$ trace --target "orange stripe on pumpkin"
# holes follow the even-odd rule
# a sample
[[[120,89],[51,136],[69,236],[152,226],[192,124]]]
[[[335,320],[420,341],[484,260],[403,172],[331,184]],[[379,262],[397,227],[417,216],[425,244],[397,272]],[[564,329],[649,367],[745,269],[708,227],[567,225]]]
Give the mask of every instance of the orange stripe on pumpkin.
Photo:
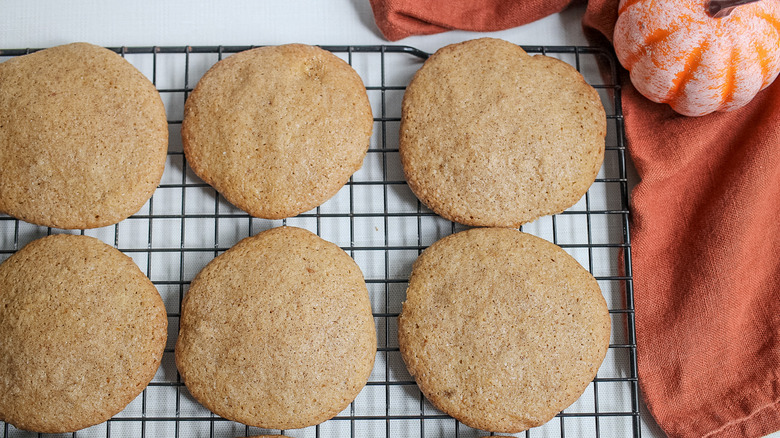
[[[674,32],[679,29],[663,29],[659,28],[654,31],[649,35],[645,39],[644,44],[650,46],[648,45],[653,45],[662,42],[670,36]]]
[[[647,52],[650,48],[659,44],[666,40],[671,34],[678,29],[671,29],[673,30],[659,28],[654,31],[649,35],[647,37],[644,42],[643,52]],[[658,56],[654,56],[651,53],[651,60],[656,67],[663,68],[663,66]]]
[[[766,84],[766,83],[770,78],[770,68],[771,54],[762,43],[757,43],[755,47],[756,52],[758,57],[759,65],[761,69],[762,77],[762,84]]]
[[[759,62],[762,73],[762,83],[765,87],[770,79],[774,73],[771,70],[771,61],[773,57],[772,52],[778,49],[769,50],[762,44],[756,44],[755,48],[759,58]],[[764,20],[775,29],[778,42],[780,45],[780,21],[774,16],[764,12],[756,12],[756,17]]]
[[[683,95],[682,90],[687,82],[692,79],[693,72],[700,64],[702,59],[702,55],[709,43],[705,40],[701,45],[690,52],[687,57],[683,68],[675,77],[672,82],[672,87],[663,102],[668,102],[672,104],[676,103]]]
[[[647,55],[647,52],[650,47],[655,44],[663,41],[669,37],[674,32],[678,29],[658,29],[651,34],[647,36],[639,50],[630,52],[625,61],[625,67],[630,70],[640,58]],[[656,63],[655,58],[652,62]]]
[[[721,105],[729,103],[734,100],[734,95],[736,80],[737,59],[740,57],[736,47],[734,45],[731,52],[730,60],[727,64],[727,70],[723,81],[723,85],[721,91],[721,99],[722,103]]]
[[[774,16],[764,12],[756,12],[757,17],[765,20],[773,27],[774,27],[777,33],[778,39],[780,39],[780,21]]]

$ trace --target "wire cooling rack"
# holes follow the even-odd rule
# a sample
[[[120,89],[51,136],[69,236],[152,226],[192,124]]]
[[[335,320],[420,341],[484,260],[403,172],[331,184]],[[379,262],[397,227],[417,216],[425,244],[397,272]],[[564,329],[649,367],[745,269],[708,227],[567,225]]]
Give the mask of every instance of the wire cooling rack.
[[[361,76],[367,88],[375,118],[374,132],[364,165],[341,191],[322,206],[293,218],[277,221],[253,218],[232,206],[190,171],[183,156],[180,132],[184,101],[206,69],[225,56],[251,48],[247,46],[187,47],[129,47],[113,48],[155,82],[166,107],[171,138],[166,167],[160,186],[141,211],[116,225],[92,230],[70,231],[34,226],[0,214],[0,260],[4,260],[26,243],[51,233],[77,233],[95,236],[131,256],[158,288],[168,309],[169,337],[161,366],[150,385],[126,409],[105,423],[62,437],[232,437],[282,433],[291,437],[473,437],[493,434],[468,428],[437,410],[423,397],[401,360],[397,342],[396,318],[400,311],[412,262],[430,243],[465,228],[436,216],[416,199],[405,182],[397,153],[401,100],[406,85],[429,54],[408,46],[323,46],[350,63]],[[282,224],[306,228],[341,246],[358,262],[366,278],[377,328],[378,344],[375,366],[367,385],[350,406],[330,421],[309,428],[285,431],[265,430],[230,422],[212,414],[192,399],[175,368],[173,353],[178,330],[180,302],[192,278],[209,261],[243,238]],[[608,131],[604,165],[589,192],[575,205],[561,214],[544,217],[521,229],[562,246],[597,278],[609,306],[613,331],[607,356],[597,375],[579,400],[545,425],[516,435],[524,437],[639,437],[640,429],[630,242],[625,140],[615,59],[613,53],[596,47],[523,47],[529,53],[556,57],[573,65],[600,94],[607,113]],[[0,422],[2,438],[42,436]],[[0,50],[0,62],[33,51],[29,50]]]

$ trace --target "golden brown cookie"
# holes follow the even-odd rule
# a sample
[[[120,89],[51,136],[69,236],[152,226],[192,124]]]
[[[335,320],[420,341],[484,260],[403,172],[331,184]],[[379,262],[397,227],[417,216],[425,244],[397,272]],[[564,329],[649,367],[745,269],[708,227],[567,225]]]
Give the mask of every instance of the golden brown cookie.
[[[339,247],[303,229],[281,226],[243,240],[208,264],[193,280],[182,304],[179,336],[176,346],[176,364],[190,393],[207,408],[225,418],[253,426],[274,429],[300,428],[320,423],[336,415],[353,400],[366,383],[373,366],[376,349],[376,334],[365,281],[357,264]]]
[[[153,377],[160,364],[167,337],[167,316],[162,300],[156,288],[131,259],[112,247],[92,237],[76,235],[52,235],[32,242],[0,264],[0,398],[0,419],[22,429],[46,433],[72,432],[108,420],[139,395]]]
[[[560,212],[573,205],[582,197],[593,182],[603,161],[606,130],[605,112],[597,93],[574,68],[562,61],[546,56],[530,56],[516,45],[497,39],[483,38],[444,47],[431,56],[414,76],[403,97],[400,137],[400,155],[408,184],[417,197],[435,212],[447,219],[473,226],[517,227],[544,215]]]
[[[425,250],[414,264],[398,325],[399,344],[403,360],[425,396],[439,409],[471,427],[490,431],[514,433],[543,424],[576,400],[594,377],[607,351],[610,335],[610,319],[605,301],[595,279],[561,248],[540,238],[516,230],[501,228],[478,228],[461,232],[441,239]]]
[[[222,194],[229,202],[256,217],[278,219],[297,215],[318,206],[334,195],[363,164],[374,122],[366,91],[358,74],[345,62],[330,52],[311,46],[293,44],[258,48],[238,53],[218,62],[204,75],[186,102],[182,133],[184,151],[188,162],[196,174]]]
[[[0,62],[0,211],[33,224],[70,229],[99,227],[114,224],[137,212],[151,196],[160,181],[165,164],[168,142],[168,131],[165,112],[160,96],[150,81],[128,62],[112,51],[85,43],[75,43],[48,49]]]

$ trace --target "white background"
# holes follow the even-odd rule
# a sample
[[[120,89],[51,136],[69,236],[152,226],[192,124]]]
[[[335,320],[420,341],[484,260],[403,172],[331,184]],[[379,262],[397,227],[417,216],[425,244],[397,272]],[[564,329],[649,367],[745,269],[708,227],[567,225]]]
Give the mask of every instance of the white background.
[[[96,0],[58,1],[0,0],[0,48],[41,48],[77,41],[84,41],[104,46],[202,45],[265,45],[297,42],[324,45],[390,44],[381,35],[375,24],[368,0],[266,0],[221,2],[213,1],[100,1]],[[577,6],[530,24],[509,30],[484,34],[456,31],[436,35],[410,37],[395,43],[413,46],[430,53],[445,45],[481,36],[494,36],[523,45],[587,45],[580,23],[585,7]],[[642,437],[664,436],[644,410]]]
[[[7,48],[45,47],[77,41],[84,41],[104,46],[193,45],[246,45],[277,44],[296,42],[325,45],[348,44],[387,44],[375,25],[368,0],[325,0],[165,1],[115,1],[81,0],[64,2],[53,0],[36,1],[0,0],[0,46]],[[583,10],[580,6],[523,27],[489,34],[515,42],[534,45],[569,45],[586,43],[579,24]],[[476,33],[450,32],[445,34],[407,38],[400,43],[431,51],[447,44],[474,38]]]

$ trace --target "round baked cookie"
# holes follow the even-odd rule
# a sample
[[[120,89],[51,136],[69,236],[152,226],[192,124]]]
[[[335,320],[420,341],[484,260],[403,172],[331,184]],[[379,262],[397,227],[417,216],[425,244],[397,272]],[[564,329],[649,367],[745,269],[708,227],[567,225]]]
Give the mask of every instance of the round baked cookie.
[[[112,247],[92,237],[77,235],[54,235],[33,241],[0,264],[0,402],[0,419],[21,429],[45,433],[62,433],[71,432],[104,422],[120,411],[144,390],[160,365],[167,336],[167,316],[162,300],[156,288],[129,257]]]
[[[353,259],[337,246],[306,230],[290,227],[279,227],[246,238],[208,264],[193,280],[182,304],[179,336],[175,354],[177,366],[190,393],[207,408],[222,417],[248,425],[271,429],[294,429],[321,423],[337,414],[351,403],[366,383],[373,366],[376,349],[376,334],[366,286],[361,271]]]
[[[496,432],[515,433],[543,424],[579,398],[595,375],[607,352],[610,335],[610,319],[607,307],[596,280],[561,248],[540,238],[507,228],[476,228],[445,237],[426,249],[414,264],[405,300],[398,322],[398,339],[403,360],[425,396],[440,410],[471,427]]]
[[[606,130],[606,116],[598,94],[573,67],[560,60],[542,55],[530,56],[516,45],[502,40],[483,38],[444,47],[431,56],[413,78],[403,97],[400,136],[400,155],[405,176],[411,189],[424,204],[446,219],[473,226],[517,227],[544,215],[558,213],[575,204],[592,184],[603,161]]]
[[[231,203],[255,217],[278,219],[294,216],[318,206],[334,195],[362,165],[368,147],[373,125],[371,108],[362,80],[349,64],[327,51],[313,46],[292,44],[257,48],[235,54],[215,64],[202,78],[186,102],[182,130],[183,147],[188,162],[196,174],[213,187]]]
[[[75,43],[39,51],[0,63],[0,211],[33,224],[68,229],[93,228],[114,224],[137,212],[151,196],[159,183],[164,169],[168,143],[168,130],[163,103],[153,84],[131,64],[112,51],[86,43]]]

